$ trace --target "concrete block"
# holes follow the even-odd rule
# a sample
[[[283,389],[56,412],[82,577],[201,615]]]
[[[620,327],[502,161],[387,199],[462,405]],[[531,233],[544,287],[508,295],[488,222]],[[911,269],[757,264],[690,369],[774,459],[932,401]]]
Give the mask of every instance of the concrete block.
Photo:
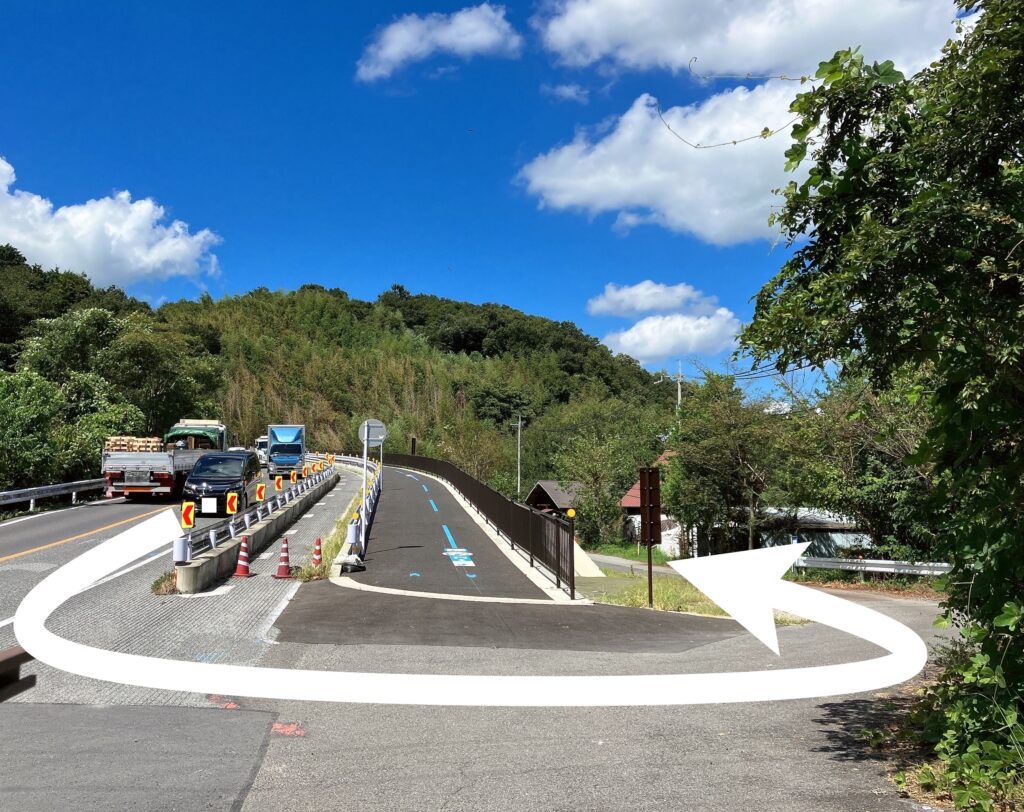
[[[176,567],[176,583],[178,591],[187,594],[192,594],[206,589],[213,584],[230,576],[235,570],[242,537],[248,535],[250,555],[261,552],[286,531],[305,511],[338,483],[338,475],[334,475],[308,490],[268,519],[251,526],[248,532],[239,534],[235,539],[223,542],[214,550],[208,550],[198,555],[191,562]]]

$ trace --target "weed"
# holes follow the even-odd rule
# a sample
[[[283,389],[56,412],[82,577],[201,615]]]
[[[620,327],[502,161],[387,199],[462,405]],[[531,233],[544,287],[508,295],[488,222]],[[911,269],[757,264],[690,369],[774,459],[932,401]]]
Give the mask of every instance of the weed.
[[[157,578],[151,585],[151,591],[157,595],[170,595],[177,594],[176,581],[176,572],[172,570],[164,573]]]

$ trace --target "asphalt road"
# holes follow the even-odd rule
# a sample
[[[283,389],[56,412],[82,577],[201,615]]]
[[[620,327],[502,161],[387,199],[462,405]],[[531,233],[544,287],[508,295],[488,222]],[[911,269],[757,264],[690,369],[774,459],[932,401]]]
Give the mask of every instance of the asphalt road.
[[[895,795],[874,752],[858,736],[889,707],[876,694],[736,705],[529,709],[417,707],[265,701],[139,689],[81,678],[33,664],[40,686],[0,708],[0,808],[284,809],[418,810],[627,809],[898,811],[922,808]],[[498,614],[476,615],[478,604],[355,592],[326,582],[304,585],[272,580],[276,546],[254,562],[255,578],[229,583],[196,598],[152,596],[147,586],[167,565],[163,557],[71,599],[48,624],[57,634],[92,646],[177,659],[340,671],[458,674],[660,674],[766,670],[858,661],[879,655],[871,644],[817,624],[780,628],[781,658],[727,621],[600,607],[503,605]],[[80,525],[92,535],[0,563],[0,602],[13,587],[22,594],[50,569],[117,530],[97,521]],[[353,477],[288,531],[293,549],[307,557],[312,539],[327,532],[359,483]],[[932,643],[935,604],[862,593],[844,593],[906,623]],[[437,529],[421,506],[411,534],[435,534]],[[90,518],[105,509],[144,508],[111,505],[75,511]],[[610,609],[594,624],[582,612]],[[385,476],[385,488],[399,489],[394,473]],[[395,574],[405,565],[395,554]]]
[[[128,501],[123,498],[98,500],[71,507],[30,514],[0,523],[0,650],[15,644],[11,621],[20,601],[45,575],[66,563],[87,549],[124,531],[136,523],[163,510],[172,509],[180,520],[180,502],[156,497],[146,500]],[[196,520],[196,528],[200,529],[220,521],[225,517],[200,516]],[[273,486],[268,481],[268,495]]]
[[[352,576],[353,580],[376,586],[437,593],[512,598],[545,599],[544,593],[517,569],[458,503],[447,488],[436,480],[399,468],[386,467],[384,475],[385,485],[364,556],[366,571]]]

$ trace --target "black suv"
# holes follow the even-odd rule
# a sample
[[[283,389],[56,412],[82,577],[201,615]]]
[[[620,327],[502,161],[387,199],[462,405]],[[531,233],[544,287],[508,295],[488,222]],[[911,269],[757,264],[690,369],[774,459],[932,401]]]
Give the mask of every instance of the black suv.
[[[238,494],[237,511],[242,512],[255,498],[257,485],[262,481],[262,473],[258,455],[253,451],[209,452],[200,457],[186,480],[183,490],[184,501],[195,501],[198,515],[227,514],[226,502],[228,493],[233,492]]]

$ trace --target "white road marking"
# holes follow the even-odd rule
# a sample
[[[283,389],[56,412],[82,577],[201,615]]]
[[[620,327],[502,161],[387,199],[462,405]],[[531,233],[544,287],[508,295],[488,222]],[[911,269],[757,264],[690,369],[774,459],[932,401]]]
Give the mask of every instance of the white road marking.
[[[427,592],[383,587],[366,584],[344,576],[338,576],[328,579],[335,585],[351,589],[407,597],[413,597],[470,602],[542,605],[567,607],[546,598],[536,599],[496,597]],[[584,599],[573,602],[570,606],[591,606],[594,602]]]
[[[212,590],[203,592],[182,594],[179,597],[188,599],[195,598],[218,596],[226,594],[232,590],[238,584],[234,583],[226,583]]]
[[[161,557],[168,555],[173,551],[173,547],[155,554],[135,564],[94,583],[82,590],[83,592],[100,585],[115,579],[129,572],[139,568]]]
[[[45,516],[50,516],[69,512],[98,504],[107,503],[125,504],[125,500],[119,496],[111,499],[101,499],[47,511],[40,511],[25,516],[19,517],[0,523],[0,528],[5,527],[29,520]]]
[[[10,625],[14,623],[15,618],[13,616],[0,622],[0,628]]]
[[[927,647],[914,631],[884,614],[833,595],[765,575],[758,591],[769,605],[836,628],[881,647],[890,653],[867,660],[833,665],[746,672],[599,676],[505,676],[340,672],[188,662],[102,650],[64,639],[46,628],[47,618],[73,594],[162,545],[181,530],[173,511],[167,510],[88,550],[41,581],[23,599],[15,615],[15,633],[21,645],[37,659],[59,669],[96,679],[148,688],[288,700],[440,706],[553,707],[594,707],[708,704],[799,699],[874,691],[909,679],[919,673],[928,659]],[[801,545],[786,545],[794,550],[794,561]]]

